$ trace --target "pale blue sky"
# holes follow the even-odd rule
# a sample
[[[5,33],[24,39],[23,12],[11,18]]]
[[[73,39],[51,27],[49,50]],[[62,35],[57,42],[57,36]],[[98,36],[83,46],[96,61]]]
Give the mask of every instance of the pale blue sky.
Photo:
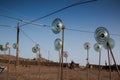
[[[56,18],[60,18],[65,26],[70,29],[82,30],[83,31],[93,32],[97,29],[95,28],[102,26],[107,28],[110,34],[116,34],[120,35],[120,0],[97,0],[97,1],[76,6],[72,7],[57,13],[43,19],[36,21],[36,23],[47,25],[51,26],[52,21]],[[86,0],[0,0],[0,15],[3,15],[10,16],[24,20],[26,20],[30,21],[43,16],[50,13],[65,7],[71,4],[81,1],[88,1]],[[96,42],[94,38],[94,33],[90,33],[78,31],[73,31],[65,29],[65,41],[64,50],[69,52],[68,62],[69,61],[73,60],[76,62],[82,64],[80,65],[85,65],[86,63],[86,51],[83,46],[85,42],[89,42],[91,45],[90,52],[89,50],[90,63],[97,64],[98,64],[98,53],[94,50],[93,46]],[[48,58],[48,52],[49,54],[49,59],[54,61],[58,61],[58,52],[54,50],[54,40],[57,38],[61,38],[61,34],[60,32],[57,36],[51,31],[51,27],[43,27],[43,28],[29,24],[22,27],[20,28],[36,42],[41,45],[41,51],[42,57],[47,58]],[[32,52],[32,48],[35,44],[29,39],[25,36],[23,32],[21,32],[20,35],[20,56],[27,58],[34,58],[35,54]],[[16,42],[16,29],[3,26],[0,26],[0,44],[4,44],[8,41],[11,45]],[[120,54],[120,36],[112,35],[111,36],[115,41],[115,47],[113,50],[114,55],[118,64],[120,64],[120,58],[119,60]],[[0,16],[0,25],[10,25],[8,26],[16,27],[18,21]],[[104,61],[107,60],[107,51],[104,49],[102,49],[102,64],[104,64]],[[16,55],[15,51],[12,47],[11,50],[11,54]],[[24,23],[19,23],[22,24]]]

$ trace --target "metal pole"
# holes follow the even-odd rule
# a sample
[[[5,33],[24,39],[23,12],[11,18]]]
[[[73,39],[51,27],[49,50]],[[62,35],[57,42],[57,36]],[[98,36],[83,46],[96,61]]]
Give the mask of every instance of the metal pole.
[[[101,80],[101,51],[99,51],[99,73],[98,80]]]
[[[109,69],[109,79],[111,80],[112,76],[111,78],[111,68],[110,57],[109,49],[107,49],[108,53],[108,57]]]
[[[40,74],[41,76],[41,61],[40,50],[39,51],[39,58],[36,60],[38,60],[39,70],[39,79],[41,79]]]
[[[19,63],[19,39],[20,27],[18,22],[17,27],[17,41],[16,54],[16,67],[15,65],[16,69],[15,73],[16,77],[16,80],[18,80],[18,74],[17,76],[18,68],[17,70]]]
[[[9,49],[8,60],[8,69],[7,73],[8,71],[7,76],[7,80],[9,80],[9,76],[10,68],[10,47]]]
[[[67,69],[68,65],[67,58],[66,56],[66,73],[67,71],[66,76],[66,80],[68,80],[68,67]]]
[[[118,73],[119,78],[120,76],[120,74],[119,69],[116,63],[116,61],[113,54],[112,50],[109,43],[107,41],[107,45],[109,49],[113,59],[115,65]]]
[[[87,80],[89,80],[89,49],[87,49]]]
[[[19,39],[20,27],[18,22],[17,27],[17,42],[16,55],[16,68],[19,64]]]
[[[59,80],[63,80],[63,57],[64,45],[64,31],[65,27],[63,25],[62,28],[62,43],[61,56],[61,79]]]
[[[58,51],[59,55],[59,60],[58,71],[58,78],[56,79],[60,80],[60,76],[61,74],[60,75],[61,71],[61,55],[60,50]]]

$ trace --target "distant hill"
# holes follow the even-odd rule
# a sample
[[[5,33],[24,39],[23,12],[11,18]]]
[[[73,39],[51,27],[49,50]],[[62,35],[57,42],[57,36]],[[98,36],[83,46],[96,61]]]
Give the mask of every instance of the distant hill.
[[[39,58],[37,59],[33,58],[35,59],[30,59],[19,57],[19,64],[22,65],[38,65],[39,63],[43,65],[53,65],[57,63],[54,63],[56,62],[50,61],[44,58]],[[15,64],[16,62],[16,56],[12,55],[8,56],[10,55],[4,54],[0,54],[0,63],[8,63],[10,59],[10,64]],[[49,63],[50,64],[48,64],[48,63]]]
[[[0,54],[0,59],[5,59],[16,60],[16,56],[12,55],[8,56],[10,55],[4,54]],[[49,62],[53,62],[54,61],[50,61],[46,59],[44,58],[38,58],[38,60],[42,61],[40,62],[45,62],[49,61]],[[31,60],[29,61],[33,60],[37,60],[34,58],[35,59],[31,59],[19,57],[19,60]]]

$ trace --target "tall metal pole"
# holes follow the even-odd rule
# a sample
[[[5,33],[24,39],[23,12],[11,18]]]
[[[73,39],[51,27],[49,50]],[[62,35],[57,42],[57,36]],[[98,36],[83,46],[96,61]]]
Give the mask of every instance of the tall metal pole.
[[[68,80],[68,67],[67,69],[68,65],[67,58],[66,56],[66,80]]]
[[[62,28],[62,43],[61,56],[61,76],[60,80],[63,80],[63,57],[64,45],[64,31],[65,27],[63,25]]]
[[[99,51],[99,73],[98,80],[101,80],[101,51]]]
[[[115,59],[111,48],[109,42],[107,42],[107,45],[109,49],[113,59],[115,65],[118,73],[119,78],[120,76],[120,72]]]
[[[112,79],[111,70],[111,62],[110,64],[111,60],[110,62],[110,56],[109,49],[107,49],[108,53],[108,57],[109,69],[109,79],[111,80]]]
[[[18,22],[17,27],[17,42],[16,55],[16,68],[19,64],[19,39],[20,27]]]
[[[89,80],[89,49],[87,49],[87,80]]]
[[[7,76],[7,80],[9,80],[9,76],[10,68],[10,47],[9,49],[8,60],[8,65]]]
[[[60,79],[61,75],[60,77],[61,73],[60,75],[61,71],[61,55],[60,50],[58,51],[59,55],[59,62],[58,73],[58,78],[56,79],[60,80]]]
[[[39,58],[36,60],[38,60],[39,70],[39,79],[42,79],[40,78],[41,72],[41,61],[40,50],[39,51]]]

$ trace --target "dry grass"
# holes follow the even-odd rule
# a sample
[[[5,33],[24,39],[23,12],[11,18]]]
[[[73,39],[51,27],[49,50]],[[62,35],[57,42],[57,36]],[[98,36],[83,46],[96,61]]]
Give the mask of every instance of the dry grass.
[[[37,65],[28,65],[27,67],[25,66],[20,65],[16,68],[14,64],[10,64],[9,71],[8,73],[8,70],[7,70],[2,73],[0,73],[0,80],[60,80],[59,73],[60,73],[59,70],[60,68],[57,66],[53,66]],[[63,80],[87,80],[87,71],[86,69],[76,68],[73,70],[72,70],[68,68],[63,68]],[[89,69],[89,80],[98,80],[98,70],[96,69]],[[109,77],[109,71],[103,70],[101,72],[101,80],[110,80]],[[112,74],[112,80],[120,80],[120,78],[118,76],[116,71],[113,71]],[[8,62],[6,63],[5,63],[1,61],[0,62],[1,62],[0,65],[1,66],[8,66]],[[1,54],[0,58],[4,60],[9,58],[8,57],[8,56],[6,57],[2,55]],[[12,56],[11,55],[10,60],[14,60],[14,58],[16,57]],[[24,63],[27,64],[27,63],[28,62]]]
[[[58,75],[59,71],[59,67],[51,66],[33,66],[33,65],[29,67],[26,67],[20,66],[16,69],[14,65],[10,65],[10,70],[8,74],[7,71],[4,71],[4,72],[0,74],[0,80],[59,80],[59,76]],[[63,75],[63,80],[87,80],[87,71],[85,69],[83,70],[79,68],[75,68],[75,70],[67,69],[69,68],[64,68]],[[89,80],[98,80],[98,70],[92,69],[89,70],[90,76]],[[101,73],[101,77],[102,79],[100,80],[109,80],[109,72],[104,70]],[[117,72],[112,72],[112,80],[120,80],[120,79],[117,74]]]

